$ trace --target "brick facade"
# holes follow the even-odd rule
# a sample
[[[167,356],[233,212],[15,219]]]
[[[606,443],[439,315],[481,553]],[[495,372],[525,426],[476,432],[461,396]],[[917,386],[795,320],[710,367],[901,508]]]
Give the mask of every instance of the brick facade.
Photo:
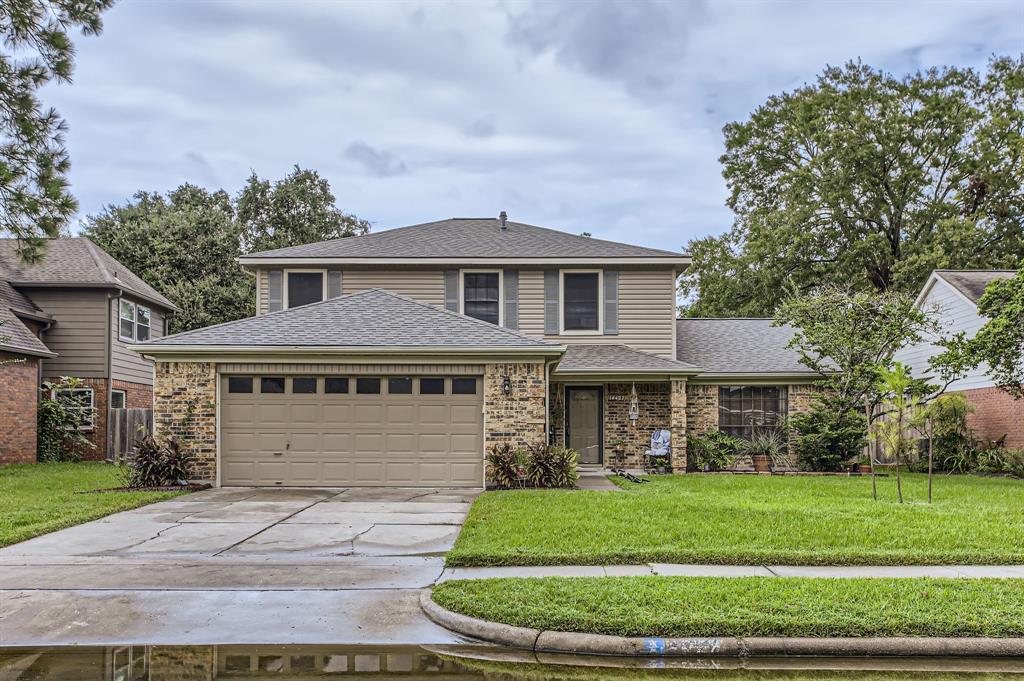
[[[36,462],[37,439],[38,374],[39,366],[37,358],[8,353],[0,352],[0,465],[15,463],[32,463]]]
[[[988,387],[962,391],[962,393],[975,408],[976,412],[968,417],[968,424],[983,438],[994,441],[1006,435],[1005,445],[1009,449],[1024,449],[1024,399],[1016,400],[1007,392],[996,387]]]
[[[546,441],[545,424],[545,366],[543,362],[528,363],[499,363],[485,365],[484,384],[484,442],[485,450],[495,443],[508,442],[517,447]],[[511,383],[511,395],[505,396],[503,385],[506,375]]]
[[[161,437],[177,436],[183,447],[194,454],[193,479],[212,480],[216,477],[216,370],[214,363],[188,362],[157,362],[155,368],[155,382],[153,389],[155,401],[154,422],[156,434]]]

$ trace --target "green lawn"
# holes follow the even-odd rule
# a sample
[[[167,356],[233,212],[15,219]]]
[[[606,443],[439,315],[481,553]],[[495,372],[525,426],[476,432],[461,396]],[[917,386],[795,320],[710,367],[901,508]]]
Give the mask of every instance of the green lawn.
[[[96,494],[76,494],[76,492],[121,486],[118,468],[104,463],[84,462],[63,464],[29,464],[0,467],[0,546],[7,546],[36,536],[179,495],[181,492],[119,492]]]
[[[872,501],[870,478],[688,474],[681,476],[656,476],[646,485],[626,483],[626,492],[566,491],[509,491],[484,493],[476,500],[456,545],[446,558],[449,566],[632,564],[647,562],[828,565],[883,564],[1024,564],[1024,482],[1015,479],[936,475],[934,504],[927,505],[924,475],[904,475],[905,504],[897,504],[894,478],[879,479],[880,501]]]
[[[626,636],[702,637],[725,636],[864,637],[877,636],[979,636],[1012,637],[1024,635],[1024,590],[1019,579],[836,579],[755,577],[743,578],[630,577],[562,578],[510,578],[445,582],[434,588],[433,599],[441,606],[469,616],[543,630],[584,632]]]

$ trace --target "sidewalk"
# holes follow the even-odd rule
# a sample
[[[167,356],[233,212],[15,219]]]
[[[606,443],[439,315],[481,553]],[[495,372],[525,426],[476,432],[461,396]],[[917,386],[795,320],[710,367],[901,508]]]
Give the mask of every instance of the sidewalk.
[[[509,577],[606,577],[639,576],[746,577],[811,577],[834,578],[1024,578],[1024,566],[804,566],[756,566],[667,564],[653,563],[641,565],[587,566],[486,567],[478,568],[445,568],[437,582],[460,579],[479,579]]]

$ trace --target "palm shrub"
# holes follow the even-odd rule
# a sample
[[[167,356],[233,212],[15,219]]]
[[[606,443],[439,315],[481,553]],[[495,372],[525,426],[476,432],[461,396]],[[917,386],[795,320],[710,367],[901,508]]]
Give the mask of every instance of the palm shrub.
[[[529,481],[533,486],[543,488],[573,488],[578,480],[577,459],[577,452],[571,449],[554,446],[542,442],[529,445],[527,452],[527,467]]]
[[[515,448],[509,443],[503,442],[491,445],[488,449],[487,456],[487,478],[491,484],[499,488],[512,488],[519,484],[521,470],[524,470],[525,460],[525,453],[520,449]]]
[[[709,429],[699,436],[693,435],[687,435],[687,456],[692,465],[699,471],[714,471],[726,468],[733,464],[738,453],[744,441],[716,429]]]
[[[138,440],[134,457],[130,461],[126,469],[125,487],[142,488],[169,486],[184,483],[189,477],[193,456],[189,451],[183,450],[176,438],[170,438],[161,443],[151,433]]]
[[[781,429],[766,428],[756,430],[748,440],[743,440],[739,449],[740,453],[747,454],[752,457],[761,456],[767,457],[773,466],[784,465],[787,461],[787,450],[785,438]]]
[[[790,420],[793,433],[793,446],[798,467],[802,470],[834,472],[845,470],[859,458],[866,443],[867,422],[865,416],[857,411],[846,409],[825,399],[819,399],[813,405],[811,410],[794,415]]]

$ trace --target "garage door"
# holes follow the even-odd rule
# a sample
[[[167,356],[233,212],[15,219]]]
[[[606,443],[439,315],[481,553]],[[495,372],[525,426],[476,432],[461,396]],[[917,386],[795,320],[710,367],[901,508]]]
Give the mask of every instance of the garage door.
[[[221,377],[221,482],[225,485],[288,486],[430,486],[481,487],[483,474],[482,391],[481,377],[411,377],[238,375]]]

